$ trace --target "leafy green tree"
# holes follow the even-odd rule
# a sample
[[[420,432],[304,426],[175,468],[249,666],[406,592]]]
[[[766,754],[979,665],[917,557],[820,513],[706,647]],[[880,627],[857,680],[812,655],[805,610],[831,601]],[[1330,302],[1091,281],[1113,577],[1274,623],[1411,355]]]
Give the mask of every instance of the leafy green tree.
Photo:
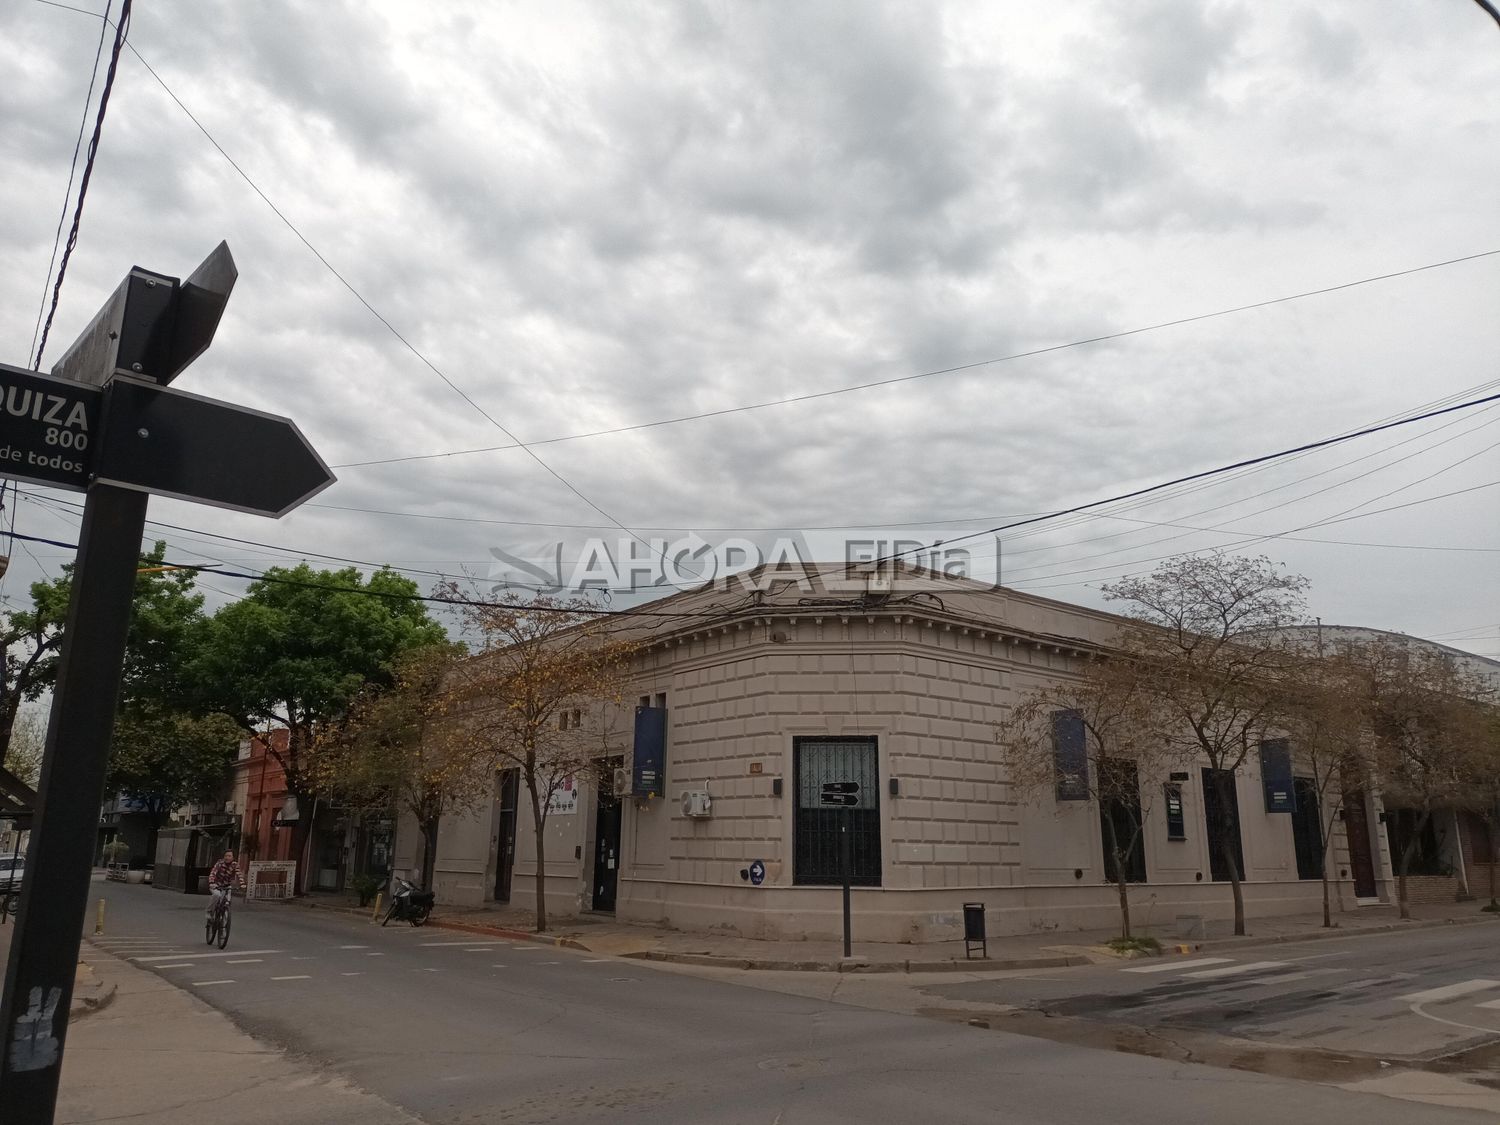
[[[0,670],[4,680],[0,687],[0,764],[15,771],[11,763],[12,737],[22,702],[37,699],[55,678],[56,658],[68,605],[71,577],[66,576],[52,581],[33,583],[31,590],[32,608],[5,613],[0,621],[0,650],[3,654]]]
[[[135,704],[121,710],[114,728],[105,793],[121,793],[141,803],[151,818],[147,855],[154,854],[155,836],[173,810],[184,803],[220,800],[242,733],[236,722],[222,715],[197,716],[167,707]]]
[[[293,568],[272,568],[251,585],[244,599],[221,608],[208,622],[191,670],[201,705],[229,716],[247,730],[274,724],[288,728],[287,750],[272,750],[301,813],[293,831],[293,855],[301,856],[311,830],[310,809],[318,788],[309,755],[319,726],[341,719],[367,684],[390,685],[397,656],[408,650],[446,642],[445,630],[429,616],[414,582],[386,569],[365,577],[356,568],[322,572],[303,564]],[[306,877],[299,866],[298,883]]]

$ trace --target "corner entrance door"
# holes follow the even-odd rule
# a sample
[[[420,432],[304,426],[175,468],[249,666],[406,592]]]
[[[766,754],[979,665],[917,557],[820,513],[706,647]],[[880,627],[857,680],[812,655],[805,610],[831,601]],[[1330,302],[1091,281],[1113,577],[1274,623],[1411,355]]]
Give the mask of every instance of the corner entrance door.
[[[500,779],[499,814],[494,901],[507,904],[510,900],[512,875],[514,866],[519,784],[519,771],[514,769],[503,770]]]
[[[1344,821],[1350,856],[1350,862],[1356,898],[1374,898],[1377,894],[1375,872],[1366,807],[1365,794],[1357,789],[1345,792],[1343,804]]]
[[[614,770],[623,764],[622,758],[600,762],[598,772],[592,910],[612,913],[616,908],[622,813],[621,803],[614,794],[610,783]]]

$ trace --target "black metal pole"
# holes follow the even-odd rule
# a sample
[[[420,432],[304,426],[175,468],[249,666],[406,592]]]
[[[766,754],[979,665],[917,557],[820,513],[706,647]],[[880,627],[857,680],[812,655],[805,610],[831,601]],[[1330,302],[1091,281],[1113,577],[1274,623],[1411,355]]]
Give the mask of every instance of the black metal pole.
[[[852,864],[852,845],[849,821],[852,814],[846,806],[840,819],[840,862],[842,882],[843,944],[843,957],[848,958],[852,957],[851,944],[851,886]]]
[[[22,893],[0,1004],[0,1103],[6,1125],[52,1125],[67,1022],[87,901],[100,805],[148,499],[146,493],[97,485],[87,495],[48,731]]]

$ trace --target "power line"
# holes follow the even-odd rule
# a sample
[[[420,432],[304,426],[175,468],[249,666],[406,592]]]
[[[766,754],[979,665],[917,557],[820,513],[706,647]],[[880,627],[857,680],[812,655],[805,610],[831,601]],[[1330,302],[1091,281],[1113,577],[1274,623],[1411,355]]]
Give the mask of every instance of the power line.
[[[36,354],[38,339],[47,303],[47,292],[51,282],[66,219],[80,152],[87,123],[104,43],[110,24],[109,16],[113,0],[107,0],[106,8],[101,21],[99,38],[74,149],[70,162],[69,174],[63,199],[38,309],[37,317],[28,355]]]
[[[973,362],[820,391],[615,427],[535,440],[524,445],[499,445],[367,460],[334,465],[336,469],[367,467],[526,448],[621,434],[805,402],[981,368],[1227,316],[1491,257],[1500,254],[1500,248],[1224,309],[1103,334]]]
[[[60,299],[60,294],[71,255],[77,243],[85,200],[96,158],[103,125],[122,50],[129,28],[132,0],[122,0],[122,6],[105,80],[86,157],[71,228],[64,248],[53,289],[51,303],[35,354],[33,369],[39,371],[47,340]],[[103,17],[105,24],[109,24],[108,11]]]

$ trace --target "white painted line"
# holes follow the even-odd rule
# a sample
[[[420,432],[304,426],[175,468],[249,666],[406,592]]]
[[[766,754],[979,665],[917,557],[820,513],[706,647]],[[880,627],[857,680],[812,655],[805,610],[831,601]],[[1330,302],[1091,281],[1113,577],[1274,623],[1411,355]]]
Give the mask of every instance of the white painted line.
[[[1398,997],[1399,1000],[1415,1003],[1427,1003],[1441,1001],[1491,989],[1500,988],[1500,981],[1480,979],[1476,979],[1405,995]]]
[[[1480,1008],[1491,1009],[1500,1009],[1500,1000],[1492,1000],[1494,1001],[1479,1002],[1476,1006]]]
[[[1184,974],[1185,977],[1193,979],[1214,979],[1269,969],[1282,967],[1285,963],[1280,961],[1263,961],[1232,965],[1225,967]]]
[[[492,951],[493,947],[469,947],[463,951],[476,953],[481,952],[488,952]]]
[[[1154,973],[1179,970],[1179,969],[1229,963],[1232,959],[1219,957],[1208,957],[1181,961],[1169,960],[1165,963],[1135,967],[1123,968],[1121,972],[1142,973]]]
[[[590,964],[597,964],[610,963],[612,959],[586,959],[581,963]]]
[[[507,967],[506,965],[502,964],[492,964],[491,968],[499,969],[503,969]]]
[[[266,954],[275,954],[283,951],[272,949],[190,954],[177,953],[162,955],[133,957],[132,960],[143,963],[178,960],[193,960],[213,958],[220,958]]]
[[[296,961],[300,961],[312,959],[317,959],[312,956],[292,956],[289,960]]]
[[[441,969],[430,967],[425,967],[418,970],[418,971],[433,972],[437,972]]]
[[[201,987],[215,985],[222,985],[236,983],[231,979],[220,979],[218,980],[197,981],[191,982],[193,987]]]
[[[439,948],[452,947],[468,947],[481,945],[488,946],[497,946],[510,944],[504,941],[469,941],[465,942],[428,942],[418,943],[423,947]]]
[[[383,956],[385,953],[377,952],[371,952],[366,954],[368,956]]]
[[[312,978],[307,975],[291,975],[289,976],[274,976],[269,979],[275,981],[308,980]]]
[[[227,964],[247,964],[262,963],[263,959],[257,958],[245,958],[241,959],[231,959],[224,962]],[[170,966],[161,966],[164,967],[172,967]]]
[[[171,964],[161,964],[153,967],[160,969],[175,969],[193,967],[198,967],[193,963],[175,963]]]
[[[343,972],[339,975],[346,976],[352,976],[365,975],[360,971],[350,971],[348,972]]]

